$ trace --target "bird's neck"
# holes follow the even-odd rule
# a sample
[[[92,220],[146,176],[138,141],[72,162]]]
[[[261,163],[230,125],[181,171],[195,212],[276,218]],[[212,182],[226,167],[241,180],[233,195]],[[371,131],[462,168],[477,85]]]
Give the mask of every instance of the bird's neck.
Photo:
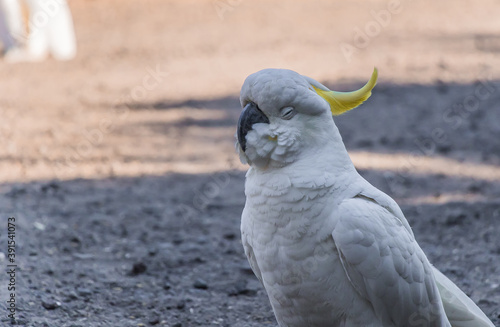
[[[327,134],[327,136],[321,138],[319,142],[315,141],[313,144],[309,144],[304,147],[303,151],[300,151],[300,155],[295,162],[290,165],[293,169],[301,168],[302,169],[308,168],[327,173],[331,173],[336,175],[355,170],[354,166],[345,147],[340,134],[336,126],[333,125],[334,130]]]
[[[339,130],[332,120],[326,124],[319,127],[307,137],[303,138],[300,150],[295,153],[292,162],[287,163],[271,161],[266,167],[260,167],[253,165],[252,169],[254,176],[270,176],[274,174],[283,174],[292,177],[297,177],[298,174],[303,176],[298,178],[302,180],[308,177],[313,178],[317,176],[325,175],[334,176],[340,183],[344,176],[352,176],[352,173],[357,173],[343,142]]]
[[[261,169],[254,167],[249,171],[247,178],[256,178],[261,184],[271,188],[275,186],[279,188],[281,185],[273,180],[273,176],[279,175],[284,176],[296,187],[317,188],[332,187],[336,189],[336,185],[346,185],[345,180],[357,174],[356,170],[344,146],[340,137],[338,140],[328,140],[322,145],[305,149],[297,160],[285,166],[274,167],[270,166],[265,169]],[[329,180],[325,185],[315,182],[324,180]],[[304,185],[311,185],[310,187]]]

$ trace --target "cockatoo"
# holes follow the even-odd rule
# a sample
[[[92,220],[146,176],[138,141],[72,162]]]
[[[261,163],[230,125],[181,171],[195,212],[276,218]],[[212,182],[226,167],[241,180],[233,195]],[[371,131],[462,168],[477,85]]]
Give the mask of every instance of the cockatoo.
[[[4,44],[5,60],[12,63],[17,62],[33,62],[45,60],[50,53],[56,60],[72,60],[76,55],[76,43],[71,12],[66,0],[55,0],[51,1],[43,0],[25,0],[30,17],[28,22],[29,32],[25,29],[22,12],[19,0],[0,0],[0,6],[3,11],[0,10],[0,39]]]
[[[280,327],[395,327],[412,326],[495,327],[484,313],[452,282],[428,262],[401,210],[393,199],[373,186],[358,174],[347,152],[332,116],[339,115],[358,106],[369,97],[378,77],[376,68],[366,85],[354,92],[333,92],[317,81],[289,70],[279,69],[266,69],[248,76],[242,87],[240,101],[243,109],[237,127],[237,148],[242,161],[249,164],[245,186],[246,202],[242,215],[241,225],[242,243],[251,268],[265,289]]]

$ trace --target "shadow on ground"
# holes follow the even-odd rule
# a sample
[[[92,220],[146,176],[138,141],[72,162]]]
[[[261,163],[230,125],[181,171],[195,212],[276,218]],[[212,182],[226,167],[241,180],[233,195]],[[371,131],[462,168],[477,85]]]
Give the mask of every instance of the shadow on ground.
[[[432,85],[409,84],[401,85],[382,83],[376,86],[372,96],[364,105],[341,116],[334,117],[348,150],[360,150],[387,153],[413,153],[421,155],[437,155],[452,158],[456,160],[500,164],[500,126],[498,115],[500,108],[500,81],[491,81],[485,77],[469,84],[444,83],[438,80]],[[221,113],[212,119],[205,116],[199,119],[194,115],[169,122],[153,121],[144,123],[161,137],[168,131],[176,128],[187,129],[191,127],[228,127],[235,126],[241,109],[238,97],[225,96],[213,99],[195,99],[178,102],[161,101],[150,103],[130,104],[131,110],[212,110]],[[335,85],[327,81],[322,82],[335,90],[352,90],[360,87],[361,83],[342,83]]]

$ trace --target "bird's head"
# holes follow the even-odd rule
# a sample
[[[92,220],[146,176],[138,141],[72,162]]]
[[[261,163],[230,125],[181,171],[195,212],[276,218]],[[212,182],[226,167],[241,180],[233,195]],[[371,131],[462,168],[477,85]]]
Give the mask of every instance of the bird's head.
[[[326,144],[341,140],[337,130],[333,122],[332,115],[339,115],[360,105],[370,96],[377,79],[377,70],[375,69],[368,83],[359,90],[351,92],[341,92],[331,91],[319,82],[290,70],[280,69],[265,69],[251,75],[245,80],[241,90],[240,99],[243,110],[238,121],[237,134],[237,148],[242,162],[264,169],[270,167],[283,167],[299,159],[301,155],[312,155]]]

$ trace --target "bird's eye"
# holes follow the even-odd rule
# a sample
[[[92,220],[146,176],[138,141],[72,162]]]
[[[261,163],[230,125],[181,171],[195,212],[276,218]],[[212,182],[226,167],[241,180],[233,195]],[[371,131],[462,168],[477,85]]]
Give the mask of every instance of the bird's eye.
[[[296,113],[296,112],[293,107],[285,107],[281,109],[280,114],[281,114],[281,118],[287,120],[291,119]]]

